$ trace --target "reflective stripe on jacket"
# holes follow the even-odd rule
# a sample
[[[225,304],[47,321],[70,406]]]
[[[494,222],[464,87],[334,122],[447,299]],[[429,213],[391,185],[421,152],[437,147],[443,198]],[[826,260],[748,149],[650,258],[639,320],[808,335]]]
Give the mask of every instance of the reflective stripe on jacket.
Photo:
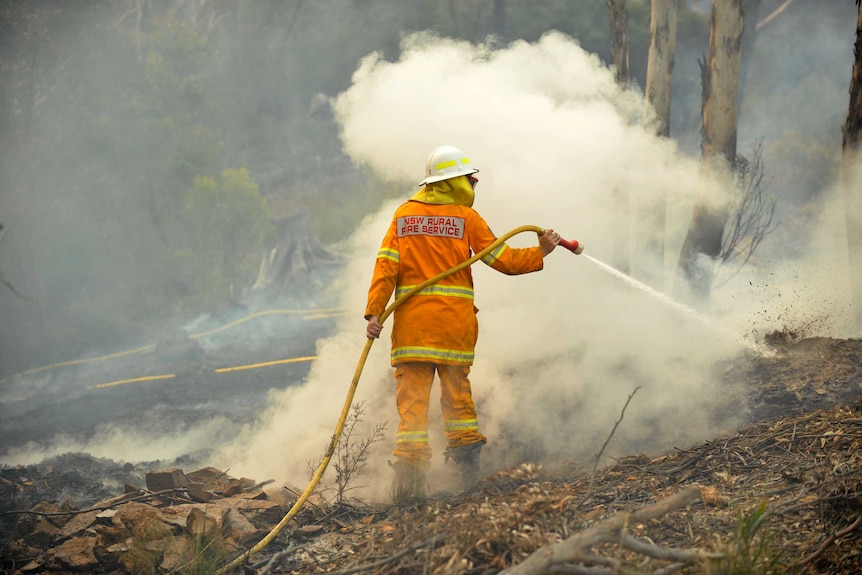
[[[382,314],[393,294],[397,297],[424,281],[456,266],[490,245],[496,238],[482,217],[470,207],[453,203],[440,205],[411,200],[397,208],[378,254],[368,298],[366,317]],[[474,301],[472,273],[469,266],[431,286],[426,287],[397,308],[393,319],[391,360],[393,365],[403,361],[415,361],[457,365],[472,365],[478,330]],[[503,273],[513,275],[542,270],[543,261],[540,247],[514,248],[502,244],[481,261]]]

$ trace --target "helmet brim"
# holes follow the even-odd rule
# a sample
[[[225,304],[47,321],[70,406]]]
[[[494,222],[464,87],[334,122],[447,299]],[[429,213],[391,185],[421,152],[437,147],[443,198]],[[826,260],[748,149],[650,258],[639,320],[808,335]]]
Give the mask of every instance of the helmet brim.
[[[426,178],[417,185],[421,187],[428,184],[437,182],[461,176],[472,174],[479,172],[479,169],[470,168],[461,171],[449,174],[433,176],[430,176]]]

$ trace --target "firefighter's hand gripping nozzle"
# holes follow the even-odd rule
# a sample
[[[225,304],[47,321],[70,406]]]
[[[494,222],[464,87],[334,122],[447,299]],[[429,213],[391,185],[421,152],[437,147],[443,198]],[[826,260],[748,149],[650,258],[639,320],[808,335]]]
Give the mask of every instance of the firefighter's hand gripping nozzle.
[[[581,254],[583,252],[584,248],[583,244],[576,240],[570,240],[560,239],[559,245],[567,249],[573,253],[577,255]]]

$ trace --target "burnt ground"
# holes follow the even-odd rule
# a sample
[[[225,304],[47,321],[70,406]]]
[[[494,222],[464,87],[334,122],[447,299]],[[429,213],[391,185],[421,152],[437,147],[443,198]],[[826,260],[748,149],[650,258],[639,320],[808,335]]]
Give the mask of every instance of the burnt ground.
[[[257,318],[238,326],[237,330],[252,326],[269,334],[258,342],[246,341],[234,332],[226,342],[191,340],[178,330],[147,347],[146,343],[128,347],[144,351],[118,358],[57,367],[6,378],[0,385],[0,452],[31,442],[48,445],[58,436],[85,444],[100,427],[116,425],[144,429],[155,427],[166,433],[172,428],[179,430],[187,423],[221,416],[237,424],[249,423],[265,405],[268,391],[301,383],[309,368],[308,361],[234,372],[217,372],[222,369],[283,359],[315,356],[316,340],[333,332],[333,317],[313,318],[298,314]],[[110,385],[138,378],[168,376],[172,378],[135,381]],[[239,310],[236,315],[241,317],[254,310]],[[301,329],[304,337],[294,336]]]
[[[572,464],[543,468],[530,462],[488,474],[473,490],[456,494],[438,494],[421,504],[405,506],[369,505],[357,500],[331,503],[316,497],[309,501],[271,543],[246,561],[245,573],[380,573],[496,573],[520,563],[524,573],[553,572],[530,567],[525,558],[551,542],[573,553],[557,573],[611,573],[624,567],[639,573],[702,573],[704,553],[714,562],[732,561],[737,573],[821,573],[851,575],[862,571],[862,341],[821,338],[797,339],[790,334],[773,334],[771,341],[778,353],[772,357],[742,357],[721,367],[729,383],[745,382],[747,423],[732,433],[656,456],[632,454],[598,470]],[[68,454],[31,466],[4,467],[0,472],[0,504],[3,538],[0,568],[10,573],[63,571],[51,559],[51,540],[40,549],[17,540],[31,516],[20,512],[47,500],[80,510],[123,490],[123,483],[141,485],[149,465],[123,465],[81,454]],[[686,492],[696,486],[696,498],[679,508],[660,509],[649,520],[632,514],[625,523],[612,523],[624,515]],[[128,571],[106,563],[92,572],[119,573]],[[165,463],[188,470],[196,462],[180,460]],[[587,548],[576,546],[587,535],[596,537]],[[277,516],[261,525],[268,530],[277,523]],[[692,565],[685,562],[692,554],[702,557]],[[235,548],[224,560],[241,555]]]

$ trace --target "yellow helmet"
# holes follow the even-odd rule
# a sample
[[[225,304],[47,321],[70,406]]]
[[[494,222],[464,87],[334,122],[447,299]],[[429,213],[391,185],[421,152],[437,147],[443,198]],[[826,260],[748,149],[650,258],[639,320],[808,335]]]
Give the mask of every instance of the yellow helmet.
[[[466,156],[462,150],[450,145],[440,145],[431,153],[426,162],[425,173],[425,179],[418,185],[423,186],[427,184],[478,172],[479,170],[472,167],[470,161]]]

